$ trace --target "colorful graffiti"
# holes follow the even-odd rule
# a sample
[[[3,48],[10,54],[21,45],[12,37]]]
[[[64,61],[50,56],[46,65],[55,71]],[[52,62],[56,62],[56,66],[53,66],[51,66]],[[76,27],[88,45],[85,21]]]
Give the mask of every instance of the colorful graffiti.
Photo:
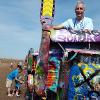
[[[70,30],[62,29],[60,30],[51,30],[51,36],[50,36],[52,41],[59,42],[100,42],[100,31],[96,30],[94,30],[90,32],[86,33],[82,31],[78,31]]]

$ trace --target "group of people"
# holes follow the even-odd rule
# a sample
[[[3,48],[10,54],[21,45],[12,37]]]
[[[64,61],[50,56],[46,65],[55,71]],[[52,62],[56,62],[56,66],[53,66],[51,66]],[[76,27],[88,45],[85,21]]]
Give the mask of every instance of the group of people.
[[[10,68],[11,72],[7,75],[6,84],[7,92],[8,96],[13,96],[15,93],[16,96],[20,96],[20,93],[19,93],[21,89],[21,84],[23,84],[23,82],[26,87],[25,89],[26,89],[25,93],[26,92],[29,90],[28,83],[32,80],[29,79],[31,74],[32,77],[34,74],[34,68],[35,70],[34,66],[36,65],[36,56],[34,59],[33,55],[33,51],[34,52],[32,48],[29,50],[29,51],[27,56],[26,56],[24,64],[21,63],[23,62],[20,62],[18,63],[16,69],[12,62],[11,61]],[[13,86],[12,88],[13,84],[13,80],[15,85],[15,88],[13,89],[12,90]]]
[[[7,92],[8,96],[13,96],[14,92],[16,95],[16,96],[20,96],[19,93],[20,87],[23,82],[24,84],[24,82],[21,78],[21,74],[22,70],[23,70],[21,65],[18,64],[17,67],[18,68],[16,68],[10,72],[7,76],[6,83]],[[14,79],[15,83],[15,89],[12,90],[12,85]]]

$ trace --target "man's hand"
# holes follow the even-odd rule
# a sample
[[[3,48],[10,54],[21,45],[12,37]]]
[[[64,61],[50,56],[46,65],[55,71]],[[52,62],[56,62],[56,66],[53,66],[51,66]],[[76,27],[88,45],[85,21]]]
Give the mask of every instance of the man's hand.
[[[20,82],[19,80],[20,84],[23,84],[24,82],[20,80]]]
[[[87,29],[81,30],[85,33],[91,33],[91,30]]]
[[[41,28],[44,30],[50,31],[49,30],[53,29],[53,27],[49,25],[45,25]]]

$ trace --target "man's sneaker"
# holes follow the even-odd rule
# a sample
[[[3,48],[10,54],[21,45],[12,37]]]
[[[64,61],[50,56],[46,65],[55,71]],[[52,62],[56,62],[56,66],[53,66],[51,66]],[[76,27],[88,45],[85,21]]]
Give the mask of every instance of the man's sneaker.
[[[16,94],[14,93],[13,91],[12,95]]]
[[[43,100],[46,100],[46,97],[42,97]]]
[[[16,95],[18,98],[20,96],[17,92]]]
[[[12,94],[8,94],[9,98],[10,97],[14,96]]]

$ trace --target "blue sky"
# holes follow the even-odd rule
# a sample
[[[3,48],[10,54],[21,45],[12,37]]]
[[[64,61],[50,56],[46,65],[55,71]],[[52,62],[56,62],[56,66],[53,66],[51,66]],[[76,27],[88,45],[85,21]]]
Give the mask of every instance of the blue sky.
[[[40,16],[40,6],[41,0],[0,0],[0,57],[5,58],[3,57],[9,58],[13,58],[24,59],[28,51],[31,47],[35,49],[36,50],[38,50],[40,43],[41,35],[41,31]],[[74,9],[76,1],[77,0],[55,0],[56,2],[55,16],[53,24],[55,25],[59,24],[63,22],[67,19],[70,18],[75,17]],[[92,18],[94,23],[94,27],[95,29],[99,29],[100,27],[100,4],[100,0],[84,0],[84,1],[86,5],[86,10],[85,15]]]

